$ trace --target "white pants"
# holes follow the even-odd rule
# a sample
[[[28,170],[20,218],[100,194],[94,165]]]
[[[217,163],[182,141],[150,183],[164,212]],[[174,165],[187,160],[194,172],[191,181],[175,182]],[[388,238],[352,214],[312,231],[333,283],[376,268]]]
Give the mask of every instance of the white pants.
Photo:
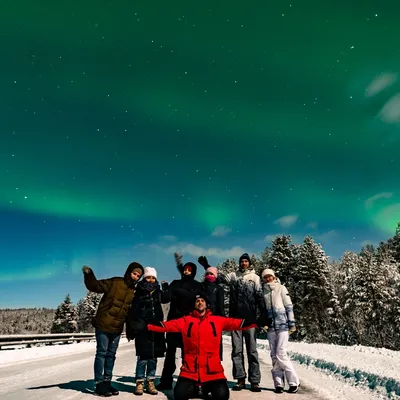
[[[289,331],[276,331],[272,330],[268,332],[268,337],[272,362],[273,367],[271,371],[275,387],[280,386],[285,387],[285,377],[290,386],[299,386],[299,380],[293,365],[287,353],[287,346],[289,338]]]

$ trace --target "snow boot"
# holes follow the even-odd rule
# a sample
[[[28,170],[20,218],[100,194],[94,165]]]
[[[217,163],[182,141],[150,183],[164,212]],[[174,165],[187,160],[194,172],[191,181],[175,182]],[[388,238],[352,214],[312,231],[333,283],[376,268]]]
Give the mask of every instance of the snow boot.
[[[94,392],[95,395],[102,397],[111,397],[112,395],[112,394],[109,389],[107,384],[104,382],[97,382],[96,385]]]
[[[245,389],[245,379],[238,379],[237,383],[232,387],[232,390],[235,391],[242,391],[240,390]]]
[[[136,387],[134,393],[136,395],[143,395],[144,391],[144,380],[137,380],[136,383]]]
[[[298,386],[296,385],[291,385],[290,387],[289,385],[288,393],[297,393],[298,391]]]
[[[275,393],[280,394],[284,392],[284,387],[280,386],[277,386],[275,389]]]
[[[153,395],[157,395],[158,393],[157,389],[156,388],[154,383],[154,379],[149,379],[147,382],[146,392],[149,394]]]
[[[108,389],[111,393],[114,396],[119,395],[119,391],[111,385],[111,381],[104,381],[104,382]]]
[[[261,392],[261,389],[258,383],[251,383],[251,388],[249,389],[253,392]]]

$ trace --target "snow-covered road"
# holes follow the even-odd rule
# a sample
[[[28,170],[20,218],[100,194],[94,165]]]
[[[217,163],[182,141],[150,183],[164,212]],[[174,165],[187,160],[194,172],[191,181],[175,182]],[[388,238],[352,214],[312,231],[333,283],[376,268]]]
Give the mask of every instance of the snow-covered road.
[[[0,351],[0,398],[6,400],[47,400],[92,399],[93,382],[92,378],[95,343],[90,342],[65,345],[59,345]],[[259,357],[262,370],[261,393],[253,393],[248,390],[240,392],[231,392],[231,399],[235,400],[258,399],[268,400],[278,398],[284,400],[292,399],[329,400],[374,400],[387,397],[377,397],[375,393],[360,387],[356,387],[323,372],[319,369],[312,366],[308,367],[295,363],[302,384],[299,391],[296,395],[286,393],[278,395],[273,392],[273,386],[271,376],[271,361],[265,341],[260,341]],[[115,385],[120,391],[119,399],[133,399],[132,394],[134,387],[133,378],[136,360],[134,347],[134,343],[128,343],[125,339],[121,339],[121,344],[118,351],[114,377]],[[232,366],[230,354],[231,350],[229,337],[224,337],[224,362],[225,372],[231,386],[235,383],[231,374]],[[174,399],[171,391],[150,397],[156,399]],[[300,344],[291,343],[291,350],[304,351]],[[159,360],[157,374],[160,375],[164,360]],[[319,354],[319,356],[329,360],[328,354]],[[323,346],[315,344],[316,348],[323,348]],[[180,366],[180,359],[177,359],[177,365]],[[365,361],[369,360],[366,353]]]
[[[92,373],[94,349],[94,343],[82,343],[82,351],[73,353],[51,356],[47,354],[45,358],[21,359],[10,360],[6,363],[1,363],[0,372],[0,398],[6,400],[21,400],[25,399],[34,400],[55,400],[84,399],[93,398],[90,392],[93,388]],[[130,343],[122,343],[118,351],[114,379],[117,387],[120,391],[119,399],[131,399],[134,385],[132,376],[134,372],[135,364],[134,345]],[[292,399],[294,395],[287,394],[277,395],[272,390],[272,382],[270,376],[270,370],[271,366],[267,357],[262,357],[262,392],[257,394],[246,390],[239,393],[231,392],[231,399],[273,399],[277,397],[283,400]],[[295,398],[300,399],[323,399],[318,395],[305,384]],[[224,363],[228,379],[233,385],[234,381],[231,376],[230,345],[226,344],[224,350]],[[169,398],[173,399],[172,391],[165,394],[161,393],[157,396],[150,396],[154,399],[164,399]],[[6,354],[9,359],[12,352],[27,351],[36,351],[33,349],[15,350],[0,353],[0,359],[2,354]],[[160,360],[157,373],[160,374],[163,362]],[[60,346],[66,348],[70,346],[77,348],[79,344]],[[90,344],[93,349],[88,349]],[[150,397],[148,394],[143,397]]]

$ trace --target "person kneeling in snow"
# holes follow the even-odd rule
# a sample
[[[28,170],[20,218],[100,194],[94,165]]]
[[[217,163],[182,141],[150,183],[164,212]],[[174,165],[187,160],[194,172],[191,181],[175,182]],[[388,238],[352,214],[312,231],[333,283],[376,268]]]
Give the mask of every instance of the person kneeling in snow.
[[[289,334],[296,330],[292,302],[286,287],[280,283],[272,269],[266,269],[262,271],[263,287],[263,292],[266,305],[268,322],[267,326],[270,351],[273,366],[272,371],[272,375],[276,393],[283,393],[285,382],[285,376],[289,386],[288,393],[295,393],[298,391],[299,381],[297,374],[287,352],[287,346],[289,338]]]
[[[208,308],[206,296],[199,294],[195,298],[194,310],[187,316],[173,320],[150,324],[142,320],[139,329],[147,329],[154,332],[172,332],[181,333],[183,337],[183,361],[179,377],[174,389],[174,400],[187,400],[196,395],[198,385],[201,385],[203,393],[211,394],[212,398],[216,400],[228,400],[230,396],[227,380],[224,374],[224,369],[221,363],[219,354],[223,331],[247,330],[257,327],[256,321],[252,319],[239,319],[214,316]]]

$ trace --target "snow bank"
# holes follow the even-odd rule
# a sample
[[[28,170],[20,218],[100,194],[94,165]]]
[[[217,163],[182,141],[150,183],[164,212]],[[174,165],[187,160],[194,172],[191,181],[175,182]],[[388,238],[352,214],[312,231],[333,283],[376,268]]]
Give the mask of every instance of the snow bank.
[[[24,348],[5,350],[0,350],[0,368],[13,364],[23,362],[27,362],[39,359],[56,357],[62,355],[67,355],[77,353],[81,353],[89,351],[95,351],[96,345],[95,341],[85,342],[77,343],[41,346],[34,346],[30,348]],[[121,338],[120,343],[122,344],[127,343],[127,338]]]
[[[344,379],[357,386],[363,386],[389,397],[394,398],[400,397],[400,352],[393,351],[386,349],[358,346],[342,346],[327,344],[315,344],[290,342],[288,347],[291,359],[301,364],[314,367],[334,377]],[[259,347],[269,351],[268,340],[258,340]]]

